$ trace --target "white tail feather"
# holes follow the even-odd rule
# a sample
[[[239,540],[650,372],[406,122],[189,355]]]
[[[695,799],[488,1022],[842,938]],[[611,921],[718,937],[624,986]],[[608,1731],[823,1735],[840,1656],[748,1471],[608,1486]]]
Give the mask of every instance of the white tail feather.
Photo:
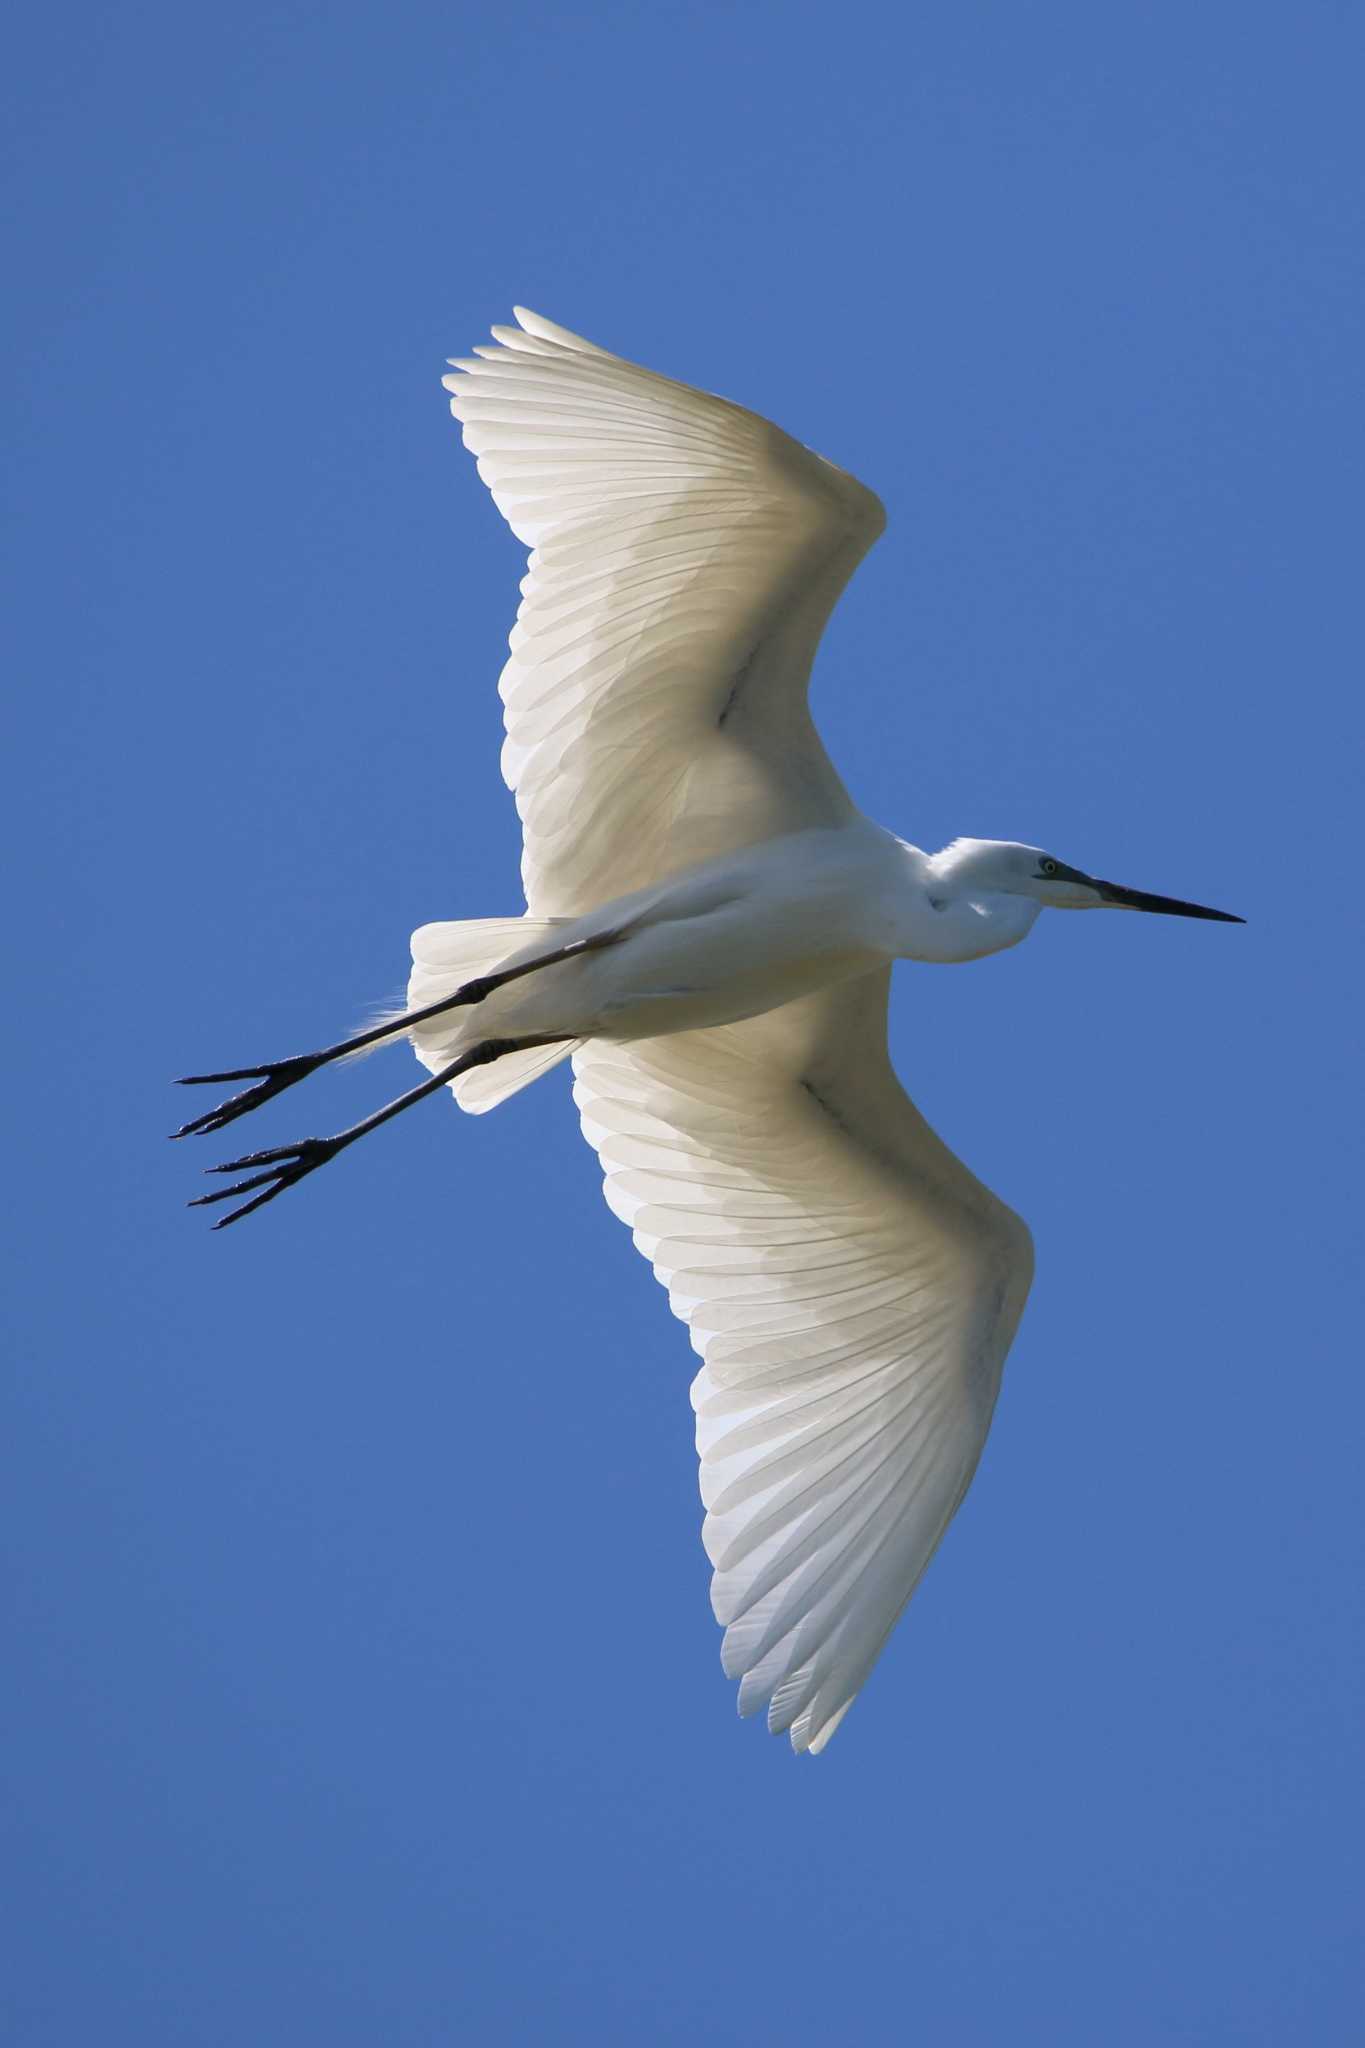
[[[557,928],[569,920],[539,920],[513,917],[432,923],[419,928],[412,937],[413,968],[408,988],[407,1011],[417,1010],[453,992],[464,983],[493,969],[541,935],[552,941]],[[459,1107],[472,1114],[484,1114],[574,1051],[577,1040],[509,1054],[485,1067],[473,1069],[450,1085]],[[409,1031],[417,1058],[433,1073],[452,1059],[452,1041],[464,1025],[466,1013],[455,1011]]]

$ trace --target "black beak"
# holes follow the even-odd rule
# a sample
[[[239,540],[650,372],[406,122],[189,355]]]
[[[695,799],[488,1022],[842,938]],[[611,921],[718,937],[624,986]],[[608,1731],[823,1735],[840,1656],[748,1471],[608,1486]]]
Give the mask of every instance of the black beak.
[[[1093,883],[1105,903],[1135,910],[1207,920],[1242,923],[1246,920],[1233,914],[1179,900],[1135,890],[1097,879]]]

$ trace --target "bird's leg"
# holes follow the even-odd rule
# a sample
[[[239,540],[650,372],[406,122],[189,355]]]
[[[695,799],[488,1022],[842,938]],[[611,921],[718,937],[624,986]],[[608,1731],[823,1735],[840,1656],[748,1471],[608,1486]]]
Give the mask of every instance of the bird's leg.
[[[362,1137],[471,1069],[488,1064],[508,1053],[566,1041],[562,1033],[486,1040],[449,1063],[446,1067],[346,1130],[327,1138],[308,1138],[283,1146],[258,1151],[205,1170],[217,1174],[248,1171],[249,1177],[225,1188],[192,1200],[188,1206],[202,1206],[261,1190],[237,1208],[217,1220],[213,1227],[218,1230],[258,1209]]]
[[[417,1010],[389,1020],[315,1053],[293,1056],[253,1068],[182,1077],[177,1085],[202,1085],[247,1080],[255,1084],[183,1125],[172,1138],[216,1131],[267,1102],[324,1065],[386,1039],[400,1036],[415,1025],[457,1007],[477,1004],[502,986],[544,968],[611,945],[627,935],[623,927],[571,942],[536,959],[471,979],[451,994]]]

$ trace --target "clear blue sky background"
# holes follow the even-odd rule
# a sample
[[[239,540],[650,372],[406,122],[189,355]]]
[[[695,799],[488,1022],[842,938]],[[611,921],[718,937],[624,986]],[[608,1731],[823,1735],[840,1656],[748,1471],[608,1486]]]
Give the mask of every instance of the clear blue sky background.
[[[3,2039],[14,2048],[426,2048],[438,2042],[1105,2048],[1360,2041],[1359,733],[1363,315],[1360,9],[1343,4],[531,5],[31,8],[7,64],[12,527],[3,564],[22,700],[6,891],[10,1367],[3,1495],[12,1581],[2,1738],[10,1817]],[[514,300],[772,415],[881,491],[892,522],[827,638],[815,694],[830,748],[869,811],[926,846],[961,832],[1032,839],[1099,873],[1247,912],[1246,930],[1151,919],[1049,917],[1026,948],[966,970],[900,969],[893,1032],[901,1071],[942,1133],[1035,1227],[1040,1270],[976,1488],[864,1697],[826,1758],[806,1763],[735,1715],[706,1598],[682,1332],[600,1195],[561,1074],[481,1122],[434,1103],[248,1225],[218,1238],[181,1206],[215,1149],[164,1143],[187,1108],[170,1075],[316,1044],[401,987],[417,922],[518,909],[516,819],[496,772],[498,674],[521,560],[462,451],[436,379]],[[414,1077],[394,1054],[281,1104],[253,1141],[336,1127]]]

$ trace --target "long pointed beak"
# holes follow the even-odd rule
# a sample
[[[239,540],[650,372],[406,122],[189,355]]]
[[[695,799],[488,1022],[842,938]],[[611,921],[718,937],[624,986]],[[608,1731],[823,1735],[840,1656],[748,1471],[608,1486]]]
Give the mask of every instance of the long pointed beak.
[[[1096,879],[1093,884],[1106,904],[1135,910],[1207,920],[1242,923],[1247,920],[1233,914],[1176,899],[1131,889],[1105,881]]]

